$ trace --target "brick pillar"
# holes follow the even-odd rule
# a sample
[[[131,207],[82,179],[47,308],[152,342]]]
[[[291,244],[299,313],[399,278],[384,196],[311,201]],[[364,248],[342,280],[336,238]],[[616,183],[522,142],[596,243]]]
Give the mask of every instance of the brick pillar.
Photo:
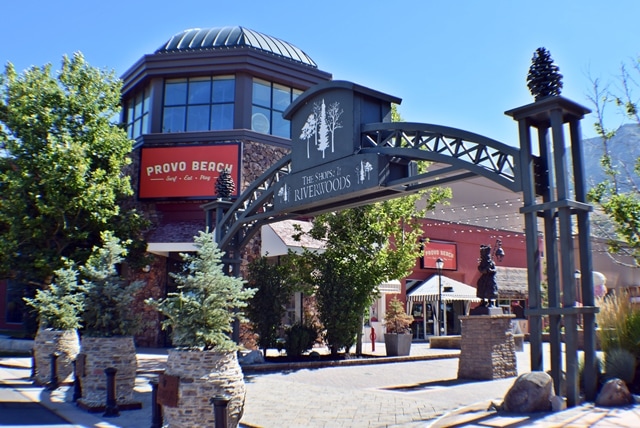
[[[461,353],[459,358],[458,379],[472,379],[491,380],[517,376],[516,355],[514,340],[512,332],[511,320],[516,316],[509,314],[505,315],[492,315],[460,316],[461,328]]]

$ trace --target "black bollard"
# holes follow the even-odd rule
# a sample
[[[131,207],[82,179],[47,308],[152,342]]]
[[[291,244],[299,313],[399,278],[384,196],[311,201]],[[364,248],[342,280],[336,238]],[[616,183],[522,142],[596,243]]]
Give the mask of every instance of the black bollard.
[[[30,352],[32,362],[31,363],[31,379],[36,379],[37,374],[36,361],[35,355],[35,351],[32,349]]]
[[[230,398],[227,396],[218,395],[210,399],[210,402],[213,404],[214,408],[215,428],[228,428],[228,424],[227,420],[228,414],[227,408]]]
[[[107,394],[105,412],[103,415],[105,417],[116,417],[120,416],[119,411],[116,400],[115,385],[115,378],[117,369],[111,367],[104,370],[107,378]]]
[[[80,378],[77,368],[77,360],[73,361],[74,383],[74,390],[73,394],[72,401],[75,402],[79,399],[82,398],[82,394]]]
[[[151,428],[162,428],[163,423],[162,410],[162,405],[158,403],[157,397],[158,391],[158,378],[150,379],[150,383],[152,387],[152,394],[151,398],[152,406],[151,404],[152,417]]]
[[[55,352],[50,354],[51,364],[50,382],[47,384],[46,389],[51,391],[57,389],[59,386],[59,382],[57,374],[57,360],[59,356],[59,353]]]

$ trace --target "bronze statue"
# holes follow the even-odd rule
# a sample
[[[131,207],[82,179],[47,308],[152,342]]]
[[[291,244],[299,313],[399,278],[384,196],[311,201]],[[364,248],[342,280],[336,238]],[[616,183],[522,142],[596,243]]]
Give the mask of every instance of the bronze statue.
[[[480,245],[480,256],[478,270],[482,273],[477,283],[477,297],[482,299],[480,306],[487,307],[492,307],[496,306],[496,300],[498,296],[498,288],[496,280],[496,266],[491,257],[491,247],[486,245]]]

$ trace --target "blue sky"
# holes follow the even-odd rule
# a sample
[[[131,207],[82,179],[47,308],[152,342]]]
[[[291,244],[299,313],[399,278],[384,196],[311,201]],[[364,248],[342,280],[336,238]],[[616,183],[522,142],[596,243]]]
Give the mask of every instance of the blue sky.
[[[187,29],[239,25],[285,40],[302,49],[324,70],[333,74],[334,79],[351,81],[402,98],[400,113],[406,121],[440,124],[475,132],[511,145],[517,145],[517,126],[503,111],[533,102],[526,86],[526,77],[533,53],[537,47],[547,47],[564,77],[562,95],[589,108],[590,77],[613,82],[622,62],[630,62],[640,54],[640,3],[636,0],[540,0],[533,2],[514,0],[457,1],[453,0],[337,1],[272,0],[216,1],[157,1],[23,0],[2,2],[0,9],[0,61],[13,63],[19,71],[33,65],[40,66],[50,62],[58,71],[62,55],[81,51],[91,65],[115,71],[118,77],[143,55],[151,53],[175,34]],[[583,135],[591,138],[593,118],[589,115],[583,123]],[[622,120],[611,113],[612,127]]]

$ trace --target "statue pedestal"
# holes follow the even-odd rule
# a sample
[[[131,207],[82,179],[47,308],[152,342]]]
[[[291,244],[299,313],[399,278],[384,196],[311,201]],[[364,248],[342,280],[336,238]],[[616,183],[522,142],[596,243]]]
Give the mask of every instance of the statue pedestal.
[[[498,315],[482,315],[460,316],[461,330],[461,351],[459,359],[458,379],[466,379],[492,380],[517,376],[516,354],[511,322],[515,316],[511,314],[502,314]]]

